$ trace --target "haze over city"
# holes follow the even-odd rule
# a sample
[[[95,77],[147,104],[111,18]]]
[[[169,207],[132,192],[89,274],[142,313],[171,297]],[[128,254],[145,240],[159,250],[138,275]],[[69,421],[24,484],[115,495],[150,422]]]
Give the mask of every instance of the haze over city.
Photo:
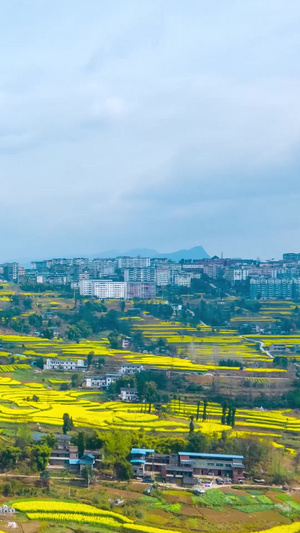
[[[297,251],[300,233],[299,214],[300,181],[299,176],[300,91],[298,58],[300,6],[298,1],[229,1],[225,3],[169,0],[115,2],[66,0],[59,3],[52,0],[2,1],[0,26],[1,106],[0,154],[1,162],[1,198],[0,223],[2,227],[0,261],[87,255],[110,249],[153,248],[164,253],[201,244],[210,255],[223,253],[228,257],[280,258],[283,251]]]

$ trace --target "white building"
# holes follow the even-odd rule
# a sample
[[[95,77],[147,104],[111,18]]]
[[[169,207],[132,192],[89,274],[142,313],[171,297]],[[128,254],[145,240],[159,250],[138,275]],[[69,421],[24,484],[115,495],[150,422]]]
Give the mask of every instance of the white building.
[[[175,286],[188,287],[188,289],[191,285],[191,274],[184,272],[185,273],[181,273],[175,274],[174,278],[174,282],[173,282]]]
[[[170,270],[169,266],[162,266],[158,268],[157,267],[156,276],[156,282],[157,286],[165,286],[170,284]]]
[[[121,401],[131,402],[133,401],[137,401],[138,399],[137,389],[136,388],[132,388],[129,387],[125,388],[121,388],[119,398],[120,396]]]
[[[119,258],[118,259],[118,267],[119,269],[136,268],[145,268],[150,267],[150,258],[144,257],[121,257]]]
[[[123,364],[120,370],[121,374],[132,375],[138,373],[139,373],[144,370],[144,369],[143,365],[135,365]]]
[[[83,387],[90,388],[105,388],[106,381],[105,377],[89,377],[85,378],[83,383]]]
[[[80,295],[85,296],[94,296],[100,299],[124,299],[126,296],[126,282],[114,282],[110,280],[86,280],[84,279],[79,281],[79,289]]]
[[[108,388],[111,384],[116,382],[116,381],[122,377],[122,373],[117,373],[113,374],[107,374],[103,377],[87,377],[85,378],[83,383],[83,387],[90,388]]]
[[[53,370],[76,371],[84,371],[87,369],[87,365],[85,361],[83,359],[73,360],[71,359],[61,360],[53,358],[47,358],[44,364],[44,370]]]

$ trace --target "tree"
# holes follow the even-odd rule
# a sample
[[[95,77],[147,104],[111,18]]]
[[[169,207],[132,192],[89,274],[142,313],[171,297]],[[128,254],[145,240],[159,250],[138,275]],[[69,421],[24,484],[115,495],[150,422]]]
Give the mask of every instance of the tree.
[[[188,441],[187,450],[191,452],[195,452],[200,453],[207,451],[207,444],[208,446],[207,438],[202,433],[198,432],[193,432],[189,434]]]
[[[222,409],[221,424],[225,425],[226,423],[226,417],[227,407],[227,403],[225,400],[222,405]]]
[[[94,352],[90,352],[87,356],[87,365],[89,369],[91,365],[92,365],[93,361]]]
[[[8,446],[7,447],[0,451],[0,467],[3,469],[7,469],[7,470],[11,469],[16,466],[20,458],[21,454],[22,453],[20,447]]]
[[[153,381],[149,381],[144,384],[143,391],[143,396],[146,400],[149,405],[148,411],[150,414],[151,410],[152,403],[156,401],[158,396],[157,391],[157,384]]]
[[[74,427],[72,418],[70,417],[68,413],[65,413],[63,416],[63,423],[62,430],[63,428],[63,433],[66,434],[74,428],[72,427]]]
[[[118,336],[116,332],[113,332],[108,335],[108,341],[109,339],[111,349],[118,349],[119,345],[119,343]]]
[[[208,403],[206,399],[204,399],[204,402],[202,419],[204,422],[207,418],[207,407]]]
[[[197,402],[197,408],[196,419],[198,422],[199,417],[200,405],[200,401]]]
[[[193,414],[190,418],[189,430],[190,434],[194,431],[194,425],[193,421],[194,419]]]
[[[231,425],[233,429],[235,425],[235,418],[236,408],[232,408],[231,417]]]
[[[232,411],[231,407],[229,407],[226,421],[227,425],[231,425],[232,419]]]
[[[43,486],[44,485],[48,487],[49,487],[50,483],[51,474],[49,470],[43,470],[40,474],[40,478],[43,482]]]
[[[46,469],[48,464],[49,458],[51,453],[51,449],[45,444],[40,444],[42,445],[34,445],[32,448],[32,464],[36,467],[38,471],[42,471]]]
[[[87,466],[84,466],[81,472],[82,477],[87,481],[87,487],[88,487],[95,477],[93,470],[90,465],[85,465]]]
[[[82,456],[86,447],[86,436],[84,432],[82,431],[78,433],[77,440],[78,451],[79,457],[83,457]]]
[[[26,426],[22,426],[18,429],[17,434],[15,441],[15,446],[20,448],[23,450],[28,446],[29,446],[33,443],[32,434],[31,430],[25,425]]]
[[[53,449],[56,447],[57,443],[57,439],[53,433],[48,433],[50,434],[44,435],[42,436],[40,441],[42,445],[43,444],[46,444],[49,448]]]
[[[91,435],[89,433],[86,437],[86,446],[87,448],[92,450],[101,449],[103,446],[104,441],[99,431],[96,430],[95,429]]]
[[[77,374],[72,374],[71,380],[71,384],[73,388],[77,388],[76,387],[80,386],[81,382],[81,379],[79,375]]]
[[[104,442],[104,450],[105,462],[109,467],[113,467],[116,463],[121,462],[129,455],[132,444],[132,437],[130,433],[117,430],[113,430],[103,436]]]
[[[133,475],[133,468],[130,462],[126,461],[127,460],[122,460],[122,461],[115,463],[115,467],[114,467],[116,474],[117,478],[122,481],[125,481],[131,479]]]

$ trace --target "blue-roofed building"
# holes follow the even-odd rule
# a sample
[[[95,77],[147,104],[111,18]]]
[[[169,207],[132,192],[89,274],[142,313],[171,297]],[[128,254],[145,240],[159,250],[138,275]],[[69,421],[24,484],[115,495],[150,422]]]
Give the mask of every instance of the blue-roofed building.
[[[238,479],[243,478],[244,468],[244,457],[240,455],[216,454],[190,452],[178,452],[179,460],[179,465],[182,466],[192,467],[194,475],[210,475],[224,477],[229,477],[233,479],[233,481],[238,481]]]
[[[212,476],[227,477],[236,481],[243,478],[244,468],[244,457],[240,455],[214,454],[207,453],[181,452],[177,454],[157,454],[153,449],[133,448],[131,451],[131,463],[133,467],[134,477],[152,477],[158,474],[167,481],[187,486],[191,486],[198,482],[198,476]]]
[[[72,437],[69,435],[61,435],[56,435],[57,439],[57,444],[56,448],[51,451],[51,455],[49,459],[49,463],[48,468],[52,469],[67,469],[73,472],[81,472],[82,468],[87,465],[91,466],[92,469],[96,460],[96,455],[87,451],[79,459],[78,452],[78,447],[70,445],[70,441]]]
[[[145,466],[147,457],[155,452],[156,451],[152,449],[138,448],[132,448],[131,451],[131,463],[133,467],[133,473],[134,477],[144,477],[145,473]]]

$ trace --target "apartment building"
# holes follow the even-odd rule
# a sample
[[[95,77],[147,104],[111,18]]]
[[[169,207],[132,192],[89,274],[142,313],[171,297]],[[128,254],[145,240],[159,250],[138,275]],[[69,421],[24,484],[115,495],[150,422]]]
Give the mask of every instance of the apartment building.
[[[151,282],[126,282],[126,299],[131,300],[135,298],[140,299],[146,299],[150,300],[156,298],[156,284]]]
[[[3,279],[4,279],[9,282],[13,282],[18,283],[19,279],[19,265],[16,261],[11,263],[6,263],[2,265],[3,271]]]
[[[126,295],[126,286],[125,282],[115,282],[111,280],[93,280],[81,279],[78,284],[79,288],[80,295],[85,296],[92,296],[96,297],[100,299],[125,299]]]
[[[145,268],[150,267],[150,258],[144,257],[120,257],[117,259],[118,263],[118,268],[120,269]]]
[[[261,277],[257,278],[250,278],[250,299],[260,299],[264,300],[273,299],[282,299],[291,300],[295,297],[299,295],[300,281],[299,279],[292,279],[266,278]]]
[[[125,269],[124,272],[124,281],[127,282],[150,282],[155,283],[156,281],[156,272],[155,268],[133,268],[129,269]]]
[[[169,265],[164,265],[166,266],[159,266],[156,271],[156,282],[157,286],[166,286],[170,284],[171,282],[171,274]]]
[[[176,273],[173,278],[173,285],[175,286],[191,288],[191,282],[192,276],[191,274],[186,272],[181,272],[183,273]]]

